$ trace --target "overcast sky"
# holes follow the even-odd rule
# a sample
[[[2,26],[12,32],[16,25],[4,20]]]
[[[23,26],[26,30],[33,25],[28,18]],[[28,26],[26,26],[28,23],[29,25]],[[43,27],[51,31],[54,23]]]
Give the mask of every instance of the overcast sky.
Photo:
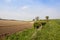
[[[46,17],[44,16],[49,16],[51,18],[60,18],[60,0],[0,0],[0,18],[8,19],[12,19],[23,20],[30,20],[36,17],[37,16],[38,16],[42,19]]]

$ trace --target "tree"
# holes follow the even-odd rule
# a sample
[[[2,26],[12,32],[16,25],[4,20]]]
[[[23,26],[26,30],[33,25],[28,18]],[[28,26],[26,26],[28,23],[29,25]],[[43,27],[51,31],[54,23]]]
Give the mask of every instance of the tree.
[[[35,19],[36,19],[37,22],[39,19],[38,15]]]
[[[46,16],[46,20],[48,23],[49,16]]]
[[[32,20],[35,21],[35,19]]]

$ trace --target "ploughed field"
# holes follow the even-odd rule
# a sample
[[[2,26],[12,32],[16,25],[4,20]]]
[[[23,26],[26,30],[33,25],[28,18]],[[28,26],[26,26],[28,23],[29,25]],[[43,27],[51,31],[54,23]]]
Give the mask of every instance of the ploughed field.
[[[4,20],[0,20],[0,35],[8,33],[11,34],[16,32],[21,31],[25,29],[30,28],[32,27],[32,23],[31,22],[23,21],[16,21]]]

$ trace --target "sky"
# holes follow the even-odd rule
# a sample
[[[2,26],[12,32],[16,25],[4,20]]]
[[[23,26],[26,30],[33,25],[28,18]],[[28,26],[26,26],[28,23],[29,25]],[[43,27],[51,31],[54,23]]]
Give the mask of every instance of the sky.
[[[0,18],[6,19],[10,19],[21,20],[31,20],[38,16],[41,18],[39,19],[45,19],[45,16],[49,16],[51,20],[52,19],[54,19],[58,18],[56,19],[60,18],[60,0],[0,0]]]

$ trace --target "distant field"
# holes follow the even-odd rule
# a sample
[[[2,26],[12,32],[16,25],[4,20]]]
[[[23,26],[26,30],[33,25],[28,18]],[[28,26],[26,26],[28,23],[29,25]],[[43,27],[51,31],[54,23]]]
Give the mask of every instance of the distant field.
[[[25,29],[30,28],[32,27],[32,23],[25,21],[16,21],[4,20],[0,20],[0,35],[6,33],[10,33],[10,34],[14,33],[18,31],[21,31]]]
[[[60,20],[50,20],[49,23],[48,22],[45,26],[44,25],[40,31],[37,31],[36,35],[32,38],[31,38],[33,33],[34,33],[35,30],[33,28],[29,29],[27,29],[21,32],[17,32],[13,34],[8,37],[7,35],[6,40],[60,40]]]

